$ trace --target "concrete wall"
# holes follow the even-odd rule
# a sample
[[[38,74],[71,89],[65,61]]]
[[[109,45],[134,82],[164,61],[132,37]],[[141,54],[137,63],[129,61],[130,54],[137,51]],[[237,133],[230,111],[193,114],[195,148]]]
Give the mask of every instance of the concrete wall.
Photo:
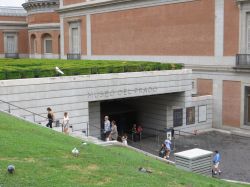
[[[89,130],[89,134],[90,136],[101,137],[100,133],[102,132],[100,130],[101,126],[100,128],[101,122],[101,113],[100,102],[96,101],[98,102],[89,102],[89,125],[90,123]]]
[[[215,72],[212,68],[207,68],[207,70],[201,70],[197,71],[197,70],[193,71],[193,79],[201,79],[212,80],[213,84],[213,127],[220,128],[230,129],[235,128],[242,128],[250,130],[249,126],[244,125],[244,107],[245,103],[244,98],[244,92],[245,86],[250,86],[250,79],[248,71],[235,70],[231,69],[227,69],[227,71],[223,71],[223,68],[221,71],[217,70]]]
[[[88,111],[88,102],[93,101],[97,101],[113,99],[137,97],[141,96],[154,95],[177,92],[184,92],[192,89],[191,81],[191,70],[183,70],[165,71],[143,72],[128,73],[108,74],[77,76],[68,77],[44,78],[0,81],[0,99],[11,103],[46,117],[46,108],[51,107],[55,113],[56,119],[62,119],[65,111],[69,112],[70,119],[70,123],[74,125],[76,130],[85,128],[89,122],[89,112],[92,113],[92,110]],[[33,116],[21,110],[15,109],[11,109],[12,112],[18,115],[26,116],[27,118],[31,118]],[[46,121],[40,117],[36,117],[37,121],[45,125]]]

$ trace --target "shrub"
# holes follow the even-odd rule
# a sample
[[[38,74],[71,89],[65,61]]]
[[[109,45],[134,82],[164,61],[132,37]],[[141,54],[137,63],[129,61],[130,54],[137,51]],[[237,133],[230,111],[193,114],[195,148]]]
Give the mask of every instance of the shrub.
[[[127,61],[121,61],[89,60],[60,60],[55,59],[51,60],[47,59],[0,59],[0,80],[11,79],[30,78],[47,77],[51,77],[58,76],[55,70],[56,65],[68,76],[77,75],[100,74],[110,73],[133,72],[148,71],[163,70],[180,69],[184,66],[182,64],[178,64],[172,63],[173,64],[154,62],[149,62]]]

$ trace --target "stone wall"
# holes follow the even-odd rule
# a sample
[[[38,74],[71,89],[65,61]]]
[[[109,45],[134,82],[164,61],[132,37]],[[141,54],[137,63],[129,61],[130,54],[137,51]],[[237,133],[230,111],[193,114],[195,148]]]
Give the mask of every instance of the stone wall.
[[[150,101],[139,102],[137,106],[141,108],[141,118],[148,118],[148,122],[153,122],[156,116],[160,118],[155,120],[155,123],[162,128],[167,121],[162,119],[167,115],[166,110],[167,106],[173,107],[176,103],[169,102],[169,97],[166,97],[166,101],[162,100],[163,96],[157,96],[162,94],[167,95],[173,93],[182,107],[188,106],[192,103],[191,95],[192,83],[191,70],[183,69],[185,70],[161,71],[124,73],[110,74],[88,75],[67,77],[45,78],[0,81],[0,100],[6,101],[17,106],[46,117],[46,108],[50,106],[53,110],[57,119],[62,120],[64,112],[68,111],[70,118],[70,122],[74,130],[86,129],[89,123],[90,133],[95,134],[99,131],[96,127],[100,126],[100,101],[134,97],[141,98],[147,96],[154,96],[152,98],[148,97]],[[32,120],[34,116],[29,113],[12,106],[10,109],[12,113],[26,118]],[[35,115],[36,122],[43,124],[47,123],[46,119]],[[156,110],[155,115],[149,110],[153,105],[163,109],[162,111]],[[6,104],[1,103],[0,107],[5,110],[9,110]]]

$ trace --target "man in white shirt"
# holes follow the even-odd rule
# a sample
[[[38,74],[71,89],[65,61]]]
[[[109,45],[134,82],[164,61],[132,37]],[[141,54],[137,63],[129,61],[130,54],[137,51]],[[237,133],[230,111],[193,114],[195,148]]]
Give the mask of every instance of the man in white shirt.
[[[111,125],[109,119],[109,118],[110,117],[106,116],[104,118],[104,132],[106,141],[108,141],[109,135],[111,131]]]

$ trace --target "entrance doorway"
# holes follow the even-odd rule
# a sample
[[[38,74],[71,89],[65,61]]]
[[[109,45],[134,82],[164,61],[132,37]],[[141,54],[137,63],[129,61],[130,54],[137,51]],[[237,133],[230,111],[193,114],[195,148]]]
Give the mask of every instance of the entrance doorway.
[[[245,87],[245,111],[244,115],[245,121],[244,125],[250,126],[250,87]]]
[[[117,125],[118,134],[121,135],[125,133],[129,134],[132,128],[132,125],[137,122],[137,113],[135,107],[134,109],[132,105],[129,105],[121,100],[117,100],[113,101],[112,100],[110,101],[105,101],[101,102],[101,129],[104,129],[104,118],[105,116],[109,116],[110,123],[112,120],[116,121]]]

